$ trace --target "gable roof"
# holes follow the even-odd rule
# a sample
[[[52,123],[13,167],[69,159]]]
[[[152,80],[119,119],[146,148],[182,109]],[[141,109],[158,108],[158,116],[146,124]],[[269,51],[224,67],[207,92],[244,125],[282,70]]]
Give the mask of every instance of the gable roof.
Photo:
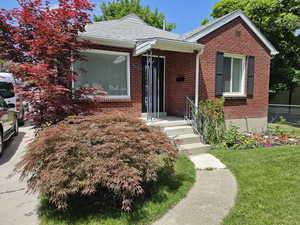
[[[122,42],[126,42],[134,44],[138,40],[142,39],[157,38],[163,38],[168,39],[181,40],[181,35],[171,32],[166,31],[150,26],[147,24],[135,14],[130,14],[122,18],[114,20],[98,22],[95,22],[86,26],[86,32],[79,34],[80,38],[92,39],[111,40]]]
[[[270,51],[272,55],[274,55],[278,54],[278,52],[275,48],[261,32],[249,19],[241,10],[236,10],[205,25],[201,27],[183,35],[182,34],[182,39],[187,41],[196,42],[196,41],[212,32],[226,24],[239,17],[246,23],[249,27],[257,36]]]
[[[272,55],[278,54],[278,52],[275,48],[260,31],[243,13],[241,10],[236,10],[203,26],[183,35],[181,35],[163,30],[149,25],[136,15],[134,14],[130,14],[120,19],[99,22],[95,22],[86,26],[86,31],[79,34],[79,39],[89,40],[101,43],[100,44],[118,47],[135,48],[142,41],[148,41],[151,39],[156,40],[160,40],[164,39],[174,46],[174,43],[179,43],[185,46],[191,46],[183,42],[194,44],[195,50],[199,48],[197,41],[201,38],[205,36],[226,24],[239,17],[242,19],[257,36],[270,51]]]

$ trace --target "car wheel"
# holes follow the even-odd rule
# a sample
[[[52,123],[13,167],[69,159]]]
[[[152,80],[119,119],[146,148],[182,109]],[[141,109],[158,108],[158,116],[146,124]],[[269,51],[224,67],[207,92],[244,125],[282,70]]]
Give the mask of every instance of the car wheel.
[[[17,136],[19,132],[19,123],[17,118],[15,119],[14,130],[14,136]]]
[[[3,152],[3,139],[2,132],[0,132],[0,158]]]
[[[18,122],[20,123],[17,125],[22,126],[23,126],[25,122],[24,121],[24,110],[22,113],[22,117],[20,118]]]

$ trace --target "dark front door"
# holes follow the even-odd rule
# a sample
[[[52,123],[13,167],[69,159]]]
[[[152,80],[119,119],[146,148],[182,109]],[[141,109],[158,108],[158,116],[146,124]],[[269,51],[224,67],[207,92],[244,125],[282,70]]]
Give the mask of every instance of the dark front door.
[[[151,57],[143,56],[142,59],[143,70],[142,79],[142,113],[151,113],[164,112],[164,69],[165,65],[164,58],[158,57]],[[150,67],[152,63],[152,68]]]

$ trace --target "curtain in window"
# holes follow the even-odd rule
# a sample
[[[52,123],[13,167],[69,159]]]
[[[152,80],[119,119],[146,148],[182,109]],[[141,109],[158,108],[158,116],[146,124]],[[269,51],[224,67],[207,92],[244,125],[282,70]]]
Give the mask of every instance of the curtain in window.
[[[232,92],[241,92],[242,76],[242,59],[233,58],[233,65],[232,82]]]
[[[87,61],[76,62],[74,65],[74,70],[80,75],[80,80],[75,82],[75,89],[81,86],[86,87],[94,88],[98,90],[103,90],[107,92],[108,96],[128,96],[127,73],[127,56],[121,55],[112,55],[100,53],[83,53],[86,57]]]
[[[224,60],[224,78],[225,92],[231,92],[231,58],[225,57]]]
[[[225,92],[230,93],[234,93],[241,92],[242,90],[242,70],[243,70],[242,66],[243,60],[238,58],[225,57],[224,60],[224,80]]]

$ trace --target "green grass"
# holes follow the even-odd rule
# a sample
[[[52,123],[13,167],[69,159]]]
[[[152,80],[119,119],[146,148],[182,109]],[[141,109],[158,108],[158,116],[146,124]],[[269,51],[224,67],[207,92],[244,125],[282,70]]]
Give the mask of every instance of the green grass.
[[[264,149],[232,151],[212,151],[212,153],[223,161],[230,169],[236,177],[239,185],[239,190],[235,206],[224,220],[224,225],[300,225],[300,146],[287,147],[279,147]]]
[[[178,203],[181,199],[185,197],[187,193],[195,182],[195,169],[192,162],[185,157],[179,155],[179,159],[175,166],[175,176],[161,175],[160,180],[151,190],[153,194],[151,198],[144,202],[140,202],[135,205],[136,210],[132,213],[116,212],[104,209],[100,210],[92,207],[81,206],[85,202],[80,202],[70,210],[64,213],[60,213],[49,206],[45,200],[41,201],[40,216],[41,225],[118,225],[139,225],[150,224],[164,214],[171,208]]]
[[[272,128],[279,127],[281,127],[279,128],[284,130],[286,134],[291,135],[293,135],[300,136],[300,128],[292,125],[286,124],[272,123],[268,125]]]

